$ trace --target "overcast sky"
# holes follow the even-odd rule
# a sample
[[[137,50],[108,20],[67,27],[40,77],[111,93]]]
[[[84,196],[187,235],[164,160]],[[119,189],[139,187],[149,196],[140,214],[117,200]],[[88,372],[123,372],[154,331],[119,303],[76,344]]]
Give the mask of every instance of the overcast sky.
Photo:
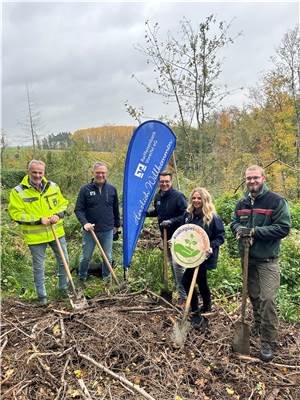
[[[247,99],[247,89],[257,83],[262,73],[271,67],[270,59],[286,31],[295,27],[299,20],[299,2],[165,2],[147,2],[56,2],[6,2],[2,4],[2,126],[10,144],[30,144],[30,139],[21,124],[26,120],[26,85],[28,85],[35,108],[40,114],[40,136],[87,127],[93,127],[105,124],[136,124],[128,114],[124,104],[127,99],[132,106],[143,106],[147,117],[155,118],[163,114],[172,115],[173,111],[170,107],[164,106],[161,98],[147,93],[131,76],[134,74],[145,82],[151,82],[154,77],[151,66],[146,64],[146,60],[133,46],[138,43],[144,44],[145,20],[159,22],[163,34],[169,30],[175,34],[183,16],[189,18],[195,26],[213,12],[218,19],[228,22],[234,18],[230,32],[234,37],[239,31],[244,32],[226,52],[221,82],[233,89],[242,86],[246,89],[227,99],[225,105],[242,106]]]

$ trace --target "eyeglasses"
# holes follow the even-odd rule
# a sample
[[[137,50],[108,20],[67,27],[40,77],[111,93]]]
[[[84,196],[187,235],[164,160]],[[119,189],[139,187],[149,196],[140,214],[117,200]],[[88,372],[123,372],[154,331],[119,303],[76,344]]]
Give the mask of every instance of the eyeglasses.
[[[168,184],[172,182],[169,180],[161,180],[160,179],[159,184]]]
[[[251,180],[257,181],[261,178],[263,177],[261,176],[248,176],[250,177],[246,177],[246,181],[253,181]]]

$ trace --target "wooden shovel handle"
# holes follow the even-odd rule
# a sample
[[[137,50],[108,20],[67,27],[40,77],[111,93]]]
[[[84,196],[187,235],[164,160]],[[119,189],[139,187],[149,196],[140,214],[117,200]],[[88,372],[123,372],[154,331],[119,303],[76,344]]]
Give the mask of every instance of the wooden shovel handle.
[[[70,284],[75,295],[77,295],[73,280],[72,276],[70,272],[70,269],[65,257],[64,253],[62,249],[61,244],[57,236],[55,229],[55,227],[51,224],[50,226],[58,248],[58,250],[64,266],[66,274],[67,274]]]
[[[94,241],[95,239],[96,246],[97,246],[104,261],[114,279],[118,286],[120,286],[119,280],[118,279],[115,274],[113,269],[104,251],[95,233],[93,230],[88,231],[92,234]]]
[[[242,323],[244,323],[246,311],[247,298],[248,292],[248,287],[247,289],[248,281],[248,276],[249,256],[249,249],[250,245],[249,240],[248,238],[244,238],[242,242],[243,244],[243,261],[242,265],[243,271],[243,279],[242,298],[241,315],[241,319]]]
[[[164,288],[167,292],[169,290],[168,285],[168,262],[167,247],[168,243],[167,242],[167,229],[165,228],[163,228],[163,245],[164,257],[163,274],[163,278]]]
[[[194,269],[194,271],[192,281],[190,286],[188,296],[186,301],[184,313],[183,317],[183,321],[185,321],[187,318],[189,311],[191,301],[197,278],[198,273],[199,269],[199,266]]]

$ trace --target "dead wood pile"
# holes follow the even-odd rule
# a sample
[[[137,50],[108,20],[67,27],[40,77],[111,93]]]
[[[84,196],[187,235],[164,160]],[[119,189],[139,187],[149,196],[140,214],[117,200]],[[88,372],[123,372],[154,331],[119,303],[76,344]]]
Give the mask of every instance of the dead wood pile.
[[[216,311],[209,318],[209,328],[205,333],[190,331],[183,349],[177,349],[171,339],[174,323],[181,313],[157,299],[150,292],[117,294],[113,296],[100,296],[89,303],[90,308],[74,313],[61,301],[44,308],[12,300],[4,300],[2,308],[1,350],[2,354],[2,399],[52,399],[154,399],[158,400],[203,399],[269,399],[300,399],[300,332],[296,327],[281,322],[279,348],[273,361],[267,364],[258,360],[259,344],[257,339],[251,339],[251,357],[239,357],[231,352],[231,343],[233,332],[232,324],[238,317],[237,312],[229,314],[220,305],[216,305]]]

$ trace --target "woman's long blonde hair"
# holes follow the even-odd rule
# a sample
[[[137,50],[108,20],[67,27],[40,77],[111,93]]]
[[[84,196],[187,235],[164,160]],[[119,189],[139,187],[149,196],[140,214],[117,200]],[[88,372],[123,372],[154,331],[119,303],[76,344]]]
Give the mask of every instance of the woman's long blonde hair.
[[[201,197],[202,201],[203,222],[208,225],[210,224],[213,218],[213,215],[217,213],[216,212],[215,207],[212,201],[212,198],[210,194],[206,189],[201,187],[196,187],[198,188],[193,189],[190,195],[189,199],[189,203],[187,209],[188,212],[194,215],[195,208],[192,204],[192,198],[195,192],[199,193]]]

